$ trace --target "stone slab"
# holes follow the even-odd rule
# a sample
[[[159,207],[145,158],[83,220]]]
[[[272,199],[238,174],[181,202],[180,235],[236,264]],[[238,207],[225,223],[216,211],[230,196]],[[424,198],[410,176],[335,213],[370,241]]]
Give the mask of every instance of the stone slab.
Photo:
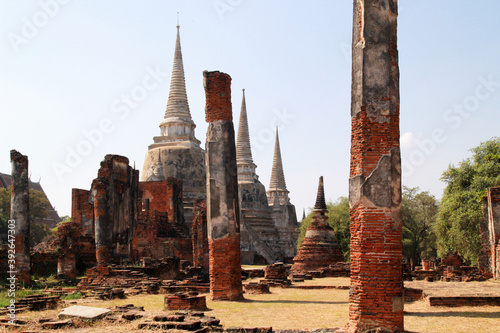
[[[65,308],[58,316],[60,319],[77,317],[78,318],[93,320],[101,319],[112,310],[106,309],[93,307],[81,306],[70,306],[72,307]]]

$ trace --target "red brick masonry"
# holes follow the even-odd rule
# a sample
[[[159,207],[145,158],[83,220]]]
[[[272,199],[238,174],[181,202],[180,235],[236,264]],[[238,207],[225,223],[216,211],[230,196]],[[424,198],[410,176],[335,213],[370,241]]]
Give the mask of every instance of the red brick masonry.
[[[210,263],[210,282],[212,299],[217,300],[225,300],[236,301],[242,299],[242,286],[240,258],[240,240],[239,235],[215,240],[209,239],[209,246],[211,255],[209,259]]]

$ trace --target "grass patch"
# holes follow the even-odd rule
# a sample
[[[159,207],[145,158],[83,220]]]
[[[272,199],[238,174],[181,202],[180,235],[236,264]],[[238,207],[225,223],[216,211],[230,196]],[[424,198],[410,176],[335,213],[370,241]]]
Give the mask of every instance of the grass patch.
[[[61,296],[60,300],[72,300],[81,299],[83,296],[84,295],[80,292],[73,292],[73,293]]]
[[[25,289],[15,290],[15,297],[16,301],[21,299],[28,295],[41,294],[43,290]],[[10,305],[10,303],[11,297],[10,299],[8,290],[6,290],[0,292],[0,308]]]

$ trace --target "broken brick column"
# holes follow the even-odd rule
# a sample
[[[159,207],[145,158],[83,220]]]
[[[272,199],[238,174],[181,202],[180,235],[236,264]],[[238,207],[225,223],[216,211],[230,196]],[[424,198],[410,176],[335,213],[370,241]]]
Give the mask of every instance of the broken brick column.
[[[112,245],[110,241],[112,231],[109,225],[107,213],[107,204],[106,185],[98,178],[92,182],[92,192],[94,203],[95,236],[96,250],[96,258],[98,266],[105,266],[111,264],[111,249]]]
[[[404,330],[403,305],[402,247],[401,186],[401,168],[399,142],[399,78],[397,40],[397,0],[354,0],[353,32],[351,120],[352,118],[350,176],[349,185],[351,248],[351,284],[349,300],[349,332],[363,332],[377,329],[389,332],[399,332]]]
[[[204,84],[206,96],[206,120],[209,124],[207,132],[206,153],[207,179],[207,228],[209,248],[209,260],[210,292],[212,300],[227,300],[234,301],[243,299],[242,292],[240,245],[240,214],[238,193],[236,154],[234,129],[232,119],[231,93],[230,89],[231,76],[217,71],[211,72],[204,71]]]
[[[71,251],[69,251],[63,255],[59,257],[58,256],[57,267],[57,275],[67,277],[71,279],[76,279],[76,259],[74,251],[74,249],[71,249]]]
[[[28,167],[28,157],[15,150],[11,150],[12,184],[11,201],[10,220],[15,221],[14,235],[15,239],[15,267],[8,269],[11,271],[16,271],[15,276],[20,283],[27,285],[30,283],[30,243],[29,238],[30,234],[29,213],[29,190]]]

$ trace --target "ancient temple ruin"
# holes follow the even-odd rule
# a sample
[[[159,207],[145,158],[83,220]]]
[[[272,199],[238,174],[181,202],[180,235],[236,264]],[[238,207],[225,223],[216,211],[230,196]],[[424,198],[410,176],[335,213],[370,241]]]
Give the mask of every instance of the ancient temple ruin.
[[[205,169],[204,152],[195,136],[195,125],[191,117],[186,90],[179,31],[181,27],[177,26],[177,34],[170,88],[166,111],[163,120],[160,124],[160,135],[154,138],[154,143],[150,145],[145,158],[141,181],[159,181],[172,177],[182,180],[183,190],[184,218],[191,229],[192,213],[195,200],[206,199],[205,178]]]
[[[316,202],[314,208],[313,220],[307,229],[304,239],[297,254],[293,260],[294,262],[290,271],[294,274],[305,274],[310,271],[314,271],[320,268],[326,267],[337,262],[343,262],[344,260],[342,252],[336,238],[333,228],[329,225],[327,216],[328,210],[325,202],[323,177],[320,177]]]
[[[266,192],[255,171],[256,167],[252,160],[245,97],[243,93],[242,105],[238,132],[237,149],[238,182],[240,189],[240,199],[242,210],[242,260],[246,263],[274,263],[277,259],[290,262],[296,252],[296,241],[298,234],[295,230],[298,226],[294,205],[290,204],[286,187],[278,187]],[[154,143],[150,145],[145,158],[141,181],[146,182],[162,181],[170,177],[181,179],[183,186],[184,221],[188,229],[192,228],[194,202],[206,199],[205,177],[206,169],[204,152],[194,134],[195,126],[191,116],[186,92],[179,31],[178,25],[170,91],[165,116],[160,125],[161,132],[159,136],[154,137]],[[274,163],[279,159],[280,168],[282,169],[280,153],[275,151]],[[276,196],[280,199],[275,202]]]
[[[279,235],[271,215],[272,210],[269,206],[265,187],[259,180],[256,170],[256,166],[253,161],[250,142],[245,95],[244,89],[240,114],[236,148],[240,205],[242,215],[241,224],[241,239],[242,261],[245,264],[262,263],[274,263],[275,260],[283,257],[279,243]]]

